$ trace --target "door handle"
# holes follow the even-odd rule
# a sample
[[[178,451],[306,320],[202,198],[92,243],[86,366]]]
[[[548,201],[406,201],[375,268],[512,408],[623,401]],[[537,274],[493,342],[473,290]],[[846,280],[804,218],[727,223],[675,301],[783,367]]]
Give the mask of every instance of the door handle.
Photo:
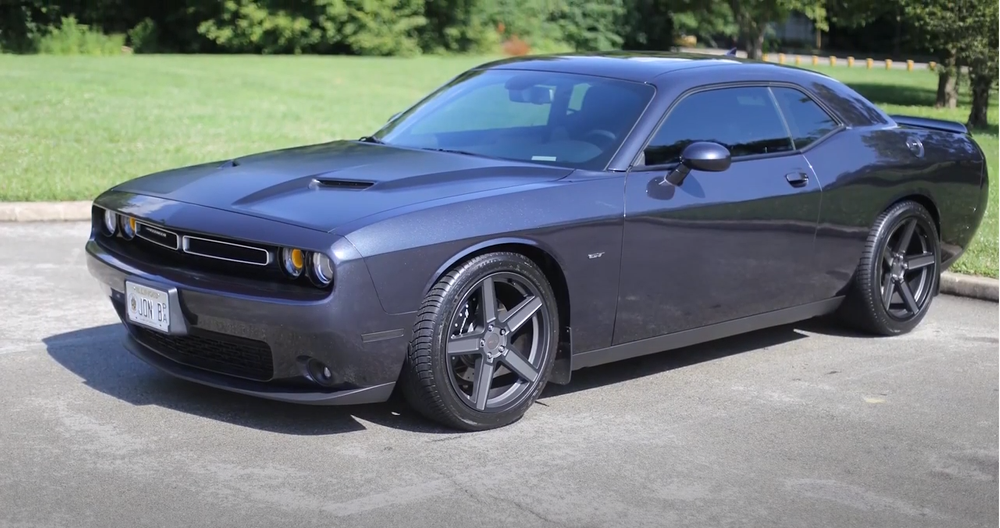
[[[794,187],[800,187],[805,186],[808,182],[808,175],[802,172],[794,172],[785,175],[785,179]]]

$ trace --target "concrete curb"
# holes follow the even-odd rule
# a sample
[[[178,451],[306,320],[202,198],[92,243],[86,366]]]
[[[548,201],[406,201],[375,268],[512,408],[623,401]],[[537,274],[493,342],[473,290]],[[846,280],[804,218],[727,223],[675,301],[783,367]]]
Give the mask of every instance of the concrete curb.
[[[92,201],[70,201],[68,202],[0,202],[0,222],[32,222],[55,221],[75,221],[90,220]]]
[[[959,274],[950,272],[945,272],[941,274],[940,287],[940,293],[995,302],[998,302],[998,292],[1000,292],[1000,281],[990,278]]]
[[[40,222],[63,221],[85,221],[90,219],[92,201],[76,201],[74,202],[0,202],[0,222]],[[946,272],[941,275],[940,293],[997,302],[1000,289],[1000,281],[994,279]]]

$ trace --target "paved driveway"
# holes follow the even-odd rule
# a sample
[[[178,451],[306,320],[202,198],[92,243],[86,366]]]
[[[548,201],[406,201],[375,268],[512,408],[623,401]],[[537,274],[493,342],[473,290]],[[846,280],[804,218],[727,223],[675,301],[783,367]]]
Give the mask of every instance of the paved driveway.
[[[908,336],[883,340],[854,335],[829,322],[815,321],[579,372],[568,387],[551,387],[520,423],[500,431],[461,435],[434,428],[398,403],[352,408],[303,408],[233,395],[168,378],[132,358],[118,345],[123,332],[83,265],[81,246],[87,228],[80,224],[0,225],[0,526],[134,527],[157,526],[533,527],[728,526],[934,527],[995,526],[998,515],[998,305],[940,296],[922,327]]]

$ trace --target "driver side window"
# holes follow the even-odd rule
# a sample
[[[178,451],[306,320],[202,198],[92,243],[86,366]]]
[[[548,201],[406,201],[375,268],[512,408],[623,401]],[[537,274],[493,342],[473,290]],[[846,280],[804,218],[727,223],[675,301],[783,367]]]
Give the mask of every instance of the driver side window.
[[[645,166],[675,163],[679,161],[681,152],[688,144],[698,141],[709,141],[718,143],[728,148],[734,157],[793,151],[793,145],[781,116],[767,87],[735,87],[712,89],[695,93],[685,97],[675,105],[643,153]]]

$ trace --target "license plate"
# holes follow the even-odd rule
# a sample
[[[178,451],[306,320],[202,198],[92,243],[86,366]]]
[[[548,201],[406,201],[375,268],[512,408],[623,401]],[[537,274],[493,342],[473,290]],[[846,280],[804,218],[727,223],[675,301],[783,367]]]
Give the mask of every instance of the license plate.
[[[126,281],[127,315],[129,321],[164,332],[169,332],[169,307],[168,294],[163,291]]]

